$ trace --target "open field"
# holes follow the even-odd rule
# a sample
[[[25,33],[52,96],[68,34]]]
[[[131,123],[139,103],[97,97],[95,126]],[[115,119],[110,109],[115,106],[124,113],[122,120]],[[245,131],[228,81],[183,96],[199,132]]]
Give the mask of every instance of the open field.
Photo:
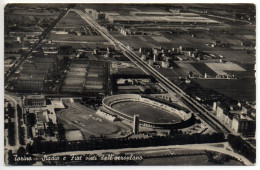
[[[256,58],[254,54],[247,54],[246,51],[204,51],[206,52],[218,55],[220,55],[224,56],[226,60],[232,61],[236,61],[241,63],[245,63],[254,64],[256,60]]]
[[[191,63],[191,64],[195,69],[201,73],[201,75],[205,75],[206,72],[207,74],[213,76],[215,76],[219,73],[215,73],[217,72],[209,67],[208,66],[207,64],[203,63]],[[212,64],[216,64],[214,63],[209,63]]]
[[[59,34],[51,34],[49,38],[49,40],[53,40],[66,41],[78,41],[95,42],[106,42],[106,41],[102,36],[86,35],[79,35],[81,36],[77,35],[67,34],[63,35]]]
[[[175,71],[170,69],[171,68],[155,68],[155,69],[169,79],[174,79],[179,77],[179,76]]]
[[[234,80],[227,80],[203,79],[194,79],[194,81],[195,81],[202,86],[202,87],[211,89],[227,96],[237,100],[242,100],[255,101],[256,97],[256,88],[255,79],[251,78],[242,78],[244,79]]]
[[[22,15],[37,16],[53,16],[51,17],[56,16],[60,15],[59,14],[59,12],[57,12],[51,11],[51,12],[48,10],[31,10],[17,9],[13,9],[12,12],[13,15]]]
[[[84,138],[81,131],[79,130],[66,130],[65,134],[66,138],[67,141],[71,141],[84,140]]]
[[[84,81],[84,76],[81,77],[83,78],[80,78],[70,77],[65,80],[65,84],[82,84]]]
[[[77,14],[73,12],[69,12],[57,25],[58,27],[62,25],[66,25],[67,27],[67,25],[80,26],[85,26],[86,24],[86,22]]]
[[[101,48],[105,48],[109,47],[111,48],[114,46],[112,45],[106,45],[109,43],[107,42],[100,43],[96,42],[98,43],[94,42],[89,43],[85,42],[87,43],[82,43],[82,41],[61,41],[57,40],[59,41],[54,42],[56,41],[52,41],[59,45],[66,46],[66,45],[68,46],[72,46],[72,48],[87,48],[94,49],[98,47]],[[10,50],[12,50],[11,48]]]
[[[203,75],[203,73],[199,72],[194,66],[193,64],[195,63],[190,63],[180,62],[176,62],[176,63],[183,71],[183,73],[184,71],[187,76],[191,70],[192,73],[193,72],[194,75]],[[195,64],[199,64],[201,63],[197,63]]]
[[[165,43],[172,42],[163,36],[151,36],[154,40],[160,43],[164,43],[167,42]]]
[[[255,79],[255,65],[253,64],[237,64],[242,68],[246,70],[247,71],[226,71],[227,73],[234,74],[234,75],[239,77],[242,78],[250,78]]]
[[[154,48],[158,47],[159,43],[153,39],[147,36],[142,36],[141,35],[142,39],[137,36],[124,36],[119,33],[117,34],[116,32],[115,38],[116,38],[121,42],[126,45],[129,45],[135,48],[145,47],[150,48]],[[145,39],[146,39],[146,41],[142,41]]]
[[[224,71],[246,71],[246,70],[242,68],[238,65],[234,63],[230,62],[226,62],[228,63],[206,63],[204,64],[216,72],[219,75],[226,75],[226,72]]]
[[[171,114],[168,112],[158,108],[141,102],[136,102],[128,101],[126,102],[122,102],[112,105],[112,108],[127,114],[131,116],[134,116],[134,114],[138,114],[140,119],[146,121],[157,123],[175,123],[180,122],[181,119],[176,115]]]

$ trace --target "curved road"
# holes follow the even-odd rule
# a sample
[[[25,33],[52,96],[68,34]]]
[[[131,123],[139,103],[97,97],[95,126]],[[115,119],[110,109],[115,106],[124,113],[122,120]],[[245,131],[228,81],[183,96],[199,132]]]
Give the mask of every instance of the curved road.
[[[229,147],[227,142],[222,143],[201,144],[197,144],[181,145],[173,145],[165,146],[151,147],[133,148],[115,149],[101,150],[85,151],[65,152],[50,154],[48,155],[62,156],[75,154],[76,155],[95,154],[101,155],[104,153],[110,153],[119,154],[123,152],[131,152],[133,155],[136,151],[137,154],[144,153],[151,153],[161,151],[170,152],[170,154],[174,154],[169,150],[171,149],[175,149],[200,150],[213,151],[219,153],[225,154],[235,158],[243,163],[243,164],[248,165],[253,165],[250,161],[241,155],[229,150],[228,151]],[[219,145],[219,144],[223,144],[225,146],[223,147],[219,147],[213,146],[214,144]]]

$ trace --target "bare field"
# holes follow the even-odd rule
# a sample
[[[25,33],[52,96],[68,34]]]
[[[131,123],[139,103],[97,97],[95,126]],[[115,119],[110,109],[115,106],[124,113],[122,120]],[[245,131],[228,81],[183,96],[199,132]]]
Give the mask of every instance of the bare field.
[[[247,54],[246,51],[206,51],[204,52],[212,53],[217,55],[221,55],[225,57],[226,59],[227,60],[232,61],[236,61],[242,63],[249,63],[254,64],[256,60],[256,58],[254,54]]]
[[[176,63],[186,74],[187,75],[188,75],[190,71],[194,73],[193,74],[197,75],[201,75],[201,74],[198,70],[193,67],[194,66],[189,63],[180,62],[176,62]]]
[[[246,70],[242,68],[238,65],[234,63],[230,62],[226,62],[228,63],[205,63],[206,65],[219,75],[226,75],[228,74],[224,71],[246,71]]]
[[[59,12],[51,12],[47,10],[35,10],[31,11],[22,9],[14,9],[12,12],[12,14],[19,15],[24,15],[35,16],[39,15],[46,16],[53,16],[51,17],[56,16],[56,18],[59,14]]]
[[[142,39],[137,36],[130,36],[116,35],[115,37],[121,42],[126,45],[129,45],[135,48],[146,47],[150,48],[154,48],[158,47],[159,44],[154,40],[152,38],[152,41],[147,40],[148,41],[143,41],[143,37],[142,35]],[[146,39],[146,37],[144,38]]]
[[[201,75],[205,75],[206,72],[207,74],[212,76],[216,76],[218,74],[214,71],[216,70],[214,70],[209,67],[204,63],[191,63],[191,64],[197,71],[201,73]],[[214,64],[216,63],[211,63]]]
[[[69,12],[57,25],[57,26],[66,25],[81,26],[85,26],[86,24],[86,23],[79,15],[74,12]]]
[[[255,40],[255,36],[251,35],[244,35],[244,36],[246,39]]]
[[[244,79],[234,80],[224,80],[208,79],[194,79],[194,81],[195,81],[202,86],[202,87],[211,89],[227,96],[237,100],[242,100],[255,101],[256,95],[256,86],[255,79],[253,78],[242,78]]]
[[[152,38],[156,41],[160,43],[167,43],[172,42],[163,36],[151,36],[151,38]]]
[[[54,40],[69,41],[80,41],[95,42],[106,42],[108,41],[101,36],[85,35],[79,35],[81,36],[68,34],[64,35],[56,34],[51,34],[49,38],[47,39]]]
[[[175,71],[170,69],[171,68],[154,68],[162,74],[169,79],[174,79],[179,77],[179,76]]]

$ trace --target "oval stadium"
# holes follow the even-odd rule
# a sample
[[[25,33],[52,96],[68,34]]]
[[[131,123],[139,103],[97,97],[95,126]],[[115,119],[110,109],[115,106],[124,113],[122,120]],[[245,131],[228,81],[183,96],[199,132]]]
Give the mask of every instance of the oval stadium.
[[[103,99],[103,106],[102,111],[122,119],[127,119],[133,121],[134,115],[139,115],[139,120],[141,125],[149,127],[162,128],[182,128],[190,126],[194,123],[194,117],[192,113],[187,109],[181,106],[164,100],[149,96],[145,95],[131,94],[118,94],[120,95],[115,95],[107,97]]]

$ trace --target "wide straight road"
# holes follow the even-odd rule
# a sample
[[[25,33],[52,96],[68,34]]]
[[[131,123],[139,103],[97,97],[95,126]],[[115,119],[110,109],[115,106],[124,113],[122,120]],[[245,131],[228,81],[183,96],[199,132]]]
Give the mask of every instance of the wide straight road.
[[[223,132],[227,135],[231,132],[223,126],[215,117],[211,115],[210,111],[209,111],[197,101],[189,96],[180,88],[165,77],[151,66],[144,61],[142,61],[138,55],[130,49],[129,49],[123,44],[111,35],[105,28],[101,26],[87,14],[81,11],[82,10],[71,9],[70,11],[76,12],[76,13],[82,17],[82,19],[86,21],[92,28],[96,30],[106,39],[117,48],[119,48],[123,53],[126,57],[127,57],[134,63],[138,66],[146,73],[155,77],[158,82],[162,84],[166,91],[170,92],[171,93],[176,93],[191,107],[199,113],[202,118],[206,121],[208,125],[218,132]]]

